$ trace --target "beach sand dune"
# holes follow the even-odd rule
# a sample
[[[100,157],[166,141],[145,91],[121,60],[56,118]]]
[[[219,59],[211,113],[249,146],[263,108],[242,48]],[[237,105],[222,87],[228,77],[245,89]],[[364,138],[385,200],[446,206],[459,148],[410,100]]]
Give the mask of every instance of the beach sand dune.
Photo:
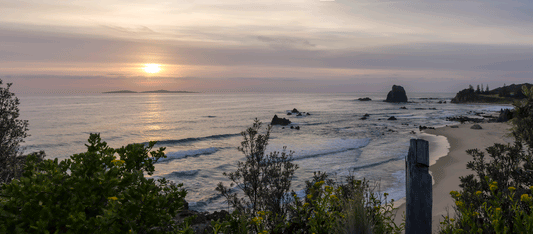
[[[512,143],[513,139],[507,136],[511,126],[506,123],[480,123],[482,129],[478,130],[469,128],[474,124],[464,124],[458,125],[458,128],[446,127],[438,128],[434,130],[430,129],[424,131],[425,133],[440,136],[446,137],[449,143],[450,147],[449,151],[447,155],[438,159],[430,168],[434,180],[433,191],[433,216],[432,225],[433,233],[437,233],[440,227],[440,223],[446,215],[454,216],[453,201],[449,193],[452,190],[460,190],[459,186],[460,182],[459,177],[473,174],[473,171],[466,168],[466,163],[474,159],[465,152],[469,149],[482,149],[485,153],[485,148],[491,146],[495,143]],[[401,222],[401,217],[405,209],[405,203],[399,207],[396,222]]]

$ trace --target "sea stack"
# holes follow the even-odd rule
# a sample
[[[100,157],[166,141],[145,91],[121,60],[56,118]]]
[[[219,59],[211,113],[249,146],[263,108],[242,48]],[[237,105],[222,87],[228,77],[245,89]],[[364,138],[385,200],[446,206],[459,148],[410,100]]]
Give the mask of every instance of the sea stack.
[[[385,101],[386,102],[392,102],[396,103],[403,102],[407,102],[408,100],[406,93],[403,87],[401,86],[393,85],[392,88],[392,90],[388,93],[387,98]]]

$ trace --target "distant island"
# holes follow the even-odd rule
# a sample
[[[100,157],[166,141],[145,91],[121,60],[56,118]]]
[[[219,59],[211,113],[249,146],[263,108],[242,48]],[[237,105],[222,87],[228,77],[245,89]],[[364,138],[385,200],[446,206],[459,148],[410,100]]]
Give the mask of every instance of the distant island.
[[[525,96],[522,92],[522,86],[529,88],[533,85],[528,83],[522,84],[513,84],[509,86],[504,85],[504,86],[489,91],[488,85],[484,90],[483,85],[479,86],[479,84],[475,90],[471,84],[469,88],[462,90],[456,94],[456,96],[450,101],[453,103],[490,103],[509,104],[514,102],[514,101],[523,99]]]
[[[102,92],[105,93],[196,93],[198,92],[182,91],[173,91],[163,90],[147,91],[139,92],[128,90],[118,90],[120,91],[116,91]]]

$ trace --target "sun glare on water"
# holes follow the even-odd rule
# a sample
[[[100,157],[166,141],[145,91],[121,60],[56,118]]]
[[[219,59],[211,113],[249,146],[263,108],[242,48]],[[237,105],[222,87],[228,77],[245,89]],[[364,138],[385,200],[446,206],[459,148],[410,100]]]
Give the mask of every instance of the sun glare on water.
[[[161,67],[160,66],[162,65],[158,64],[145,64],[143,70],[148,73],[152,73],[150,74],[156,73],[160,71],[161,71]]]

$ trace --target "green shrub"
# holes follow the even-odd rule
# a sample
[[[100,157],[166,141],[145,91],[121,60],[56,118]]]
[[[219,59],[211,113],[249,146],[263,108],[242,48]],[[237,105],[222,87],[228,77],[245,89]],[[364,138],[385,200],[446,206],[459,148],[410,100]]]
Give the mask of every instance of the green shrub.
[[[186,191],[180,188],[182,184],[176,185],[164,179],[155,180],[144,178],[144,172],[151,176],[154,171],[154,163],[164,156],[163,147],[155,151],[150,151],[156,142],[150,142],[147,147],[141,144],[134,144],[116,149],[108,147],[106,143],[101,141],[99,134],[90,134],[87,152],[74,155],[60,162],[56,159],[39,162],[34,155],[29,157],[22,177],[2,186],[0,192],[2,199],[0,205],[0,233],[164,233],[176,231],[176,224],[174,218],[183,206]]]
[[[288,226],[296,226],[291,228],[293,230],[305,230],[301,233],[401,233],[404,227],[403,223],[399,226],[394,223],[396,209],[393,204],[394,200],[387,202],[387,193],[382,197],[378,195],[366,180],[356,180],[352,175],[346,178],[344,183],[340,183],[328,178],[327,174],[317,172],[314,176],[312,180],[307,182],[306,195],[303,200],[297,198],[296,194],[293,193],[295,202],[292,208],[291,222]]]

